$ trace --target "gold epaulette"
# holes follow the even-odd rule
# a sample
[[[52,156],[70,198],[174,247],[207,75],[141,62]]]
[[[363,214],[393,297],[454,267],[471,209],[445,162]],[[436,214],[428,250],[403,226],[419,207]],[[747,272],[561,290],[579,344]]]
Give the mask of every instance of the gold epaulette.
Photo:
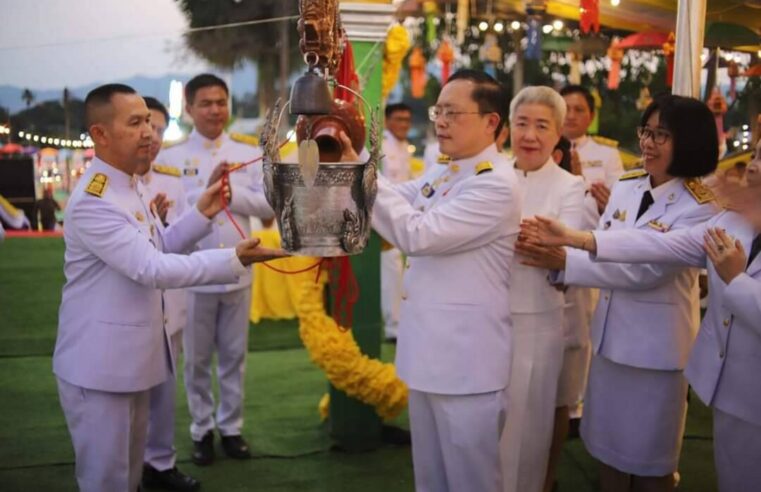
[[[619,178],[619,181],[624,181],[639,178],[648,174],[644,169],[635,169],[635,170],[625,173]]]
[[[157,173],[162,174],[178,177],[182,177],[182,171],[178,168],[173,166],[157,164],[153,164],[153,171]]]
[[[619,146],[619,142],[615,140],[595,135],[591,137],[594,141],[602,145],[608,146],[616,148]]]
[[[493,169],[493,164],[489,161],[484,161],[476,165],[475,170],[475,174],[478,175],[488,172],[491,172]]]
[[[92,178],[85,190],[85,192],[92,195],[97,197],[102,198],[106,190],[108,183],[108,177],[104,174],[100,173],[96,173]]]
[[[259,146],[259,139],[257,136],[253,136],[236,133],[231,133],[230,136],[231,139],[237,142],[253,146]]]
[[[7,214],[13,217],[17,217],[19,215],[20,211],[1,195],[0,196],[0,208],[3,208]]]
[[[173,141],[164,141],[162,145],[162,149],[167,149],[176,146],[185,142],[188,140],[188,136],[186,135],[181,138],[177,140]]]
[[[707,186],[703,184],[701,179],[697,178],[692,178],[684,180],[684,185],[685,187],[696,201],[700,204],[704,204],[715,200],[715,197],[713,193]]]

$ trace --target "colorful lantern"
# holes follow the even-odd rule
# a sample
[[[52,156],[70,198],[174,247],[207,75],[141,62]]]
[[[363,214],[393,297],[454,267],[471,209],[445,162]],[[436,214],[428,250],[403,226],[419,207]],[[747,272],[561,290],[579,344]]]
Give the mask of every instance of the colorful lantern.
[[[413,98],[419,99],[424,97],[426,81],[426,61],[421,47],[417,46],[412,51],[409,58],[409,66],[411,82],[411,94]]]
[[[586,34],[590,32],[590,30],[594,30],[594,32],[599,32],[600,27],[599,12],[599,0],[580,0],[580,27],[582,32]]]

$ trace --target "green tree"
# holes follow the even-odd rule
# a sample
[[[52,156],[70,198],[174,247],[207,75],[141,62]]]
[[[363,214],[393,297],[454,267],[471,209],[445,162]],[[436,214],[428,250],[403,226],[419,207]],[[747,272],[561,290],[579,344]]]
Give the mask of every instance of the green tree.
[[[278,94],[288,95],[288,76],[302,67],[295,19],[285,21],[191,32],[186,37],[186,44],[194,52],[219,68],[230,69],[240,66],[246,60],[256,64],[258,71],[258,88],[260,115],[273,105]],[[190,28],[196,28],[298,15],[298,5],[296,1],[289,2],[282,0],[238,0],[222,2],[203,0],[176,0],[190,22]]]

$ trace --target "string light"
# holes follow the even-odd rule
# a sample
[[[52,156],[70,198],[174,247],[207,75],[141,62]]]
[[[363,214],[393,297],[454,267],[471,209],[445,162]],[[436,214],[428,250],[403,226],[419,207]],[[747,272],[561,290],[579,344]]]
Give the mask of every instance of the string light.
[[[620,2],[620,0],[610,0],[611,6],[615,7],[619,6]]]
[[[8,126],[0,125],[0,135],[4,134],[9,135],[10,133],[10,129]]]
[[[513,30],[517,30],[520,29],[521,25],[521,24],[519,21],[515,20],[511,22],[511,27]]]
[[[79,139],[66,139],[59,137],[34,134],[30,132],[20,131],[17,134],[20,139],[44,144],[54,146],[79,149],[84,148],[92,148],[94,145],[90,137],[85,134],[81,134]],[[10,134],[10,128],[4,126],[0,126],[0,134]]]

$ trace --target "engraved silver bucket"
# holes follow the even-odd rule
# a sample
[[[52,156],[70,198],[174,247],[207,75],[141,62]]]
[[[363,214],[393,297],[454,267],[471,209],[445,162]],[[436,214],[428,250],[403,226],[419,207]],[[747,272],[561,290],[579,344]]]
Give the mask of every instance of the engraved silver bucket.
[[[281,236],[281,245],[284,250],[294,254],[323,257],[335,257],[361,253],[366,245],[371,231],[370,220],[377,189],[377,166],[379,155],[378,119],[376,114],[371,115],[370,148],[370,159],[366,162],[344,162],[320,163],[312,184],[306,183],[299,164],[280,162],[278,150],[277,131],[280,114],[278,103],[268,117],[262,138],[264,154],[263,163],[265,196],[275,213]]]

